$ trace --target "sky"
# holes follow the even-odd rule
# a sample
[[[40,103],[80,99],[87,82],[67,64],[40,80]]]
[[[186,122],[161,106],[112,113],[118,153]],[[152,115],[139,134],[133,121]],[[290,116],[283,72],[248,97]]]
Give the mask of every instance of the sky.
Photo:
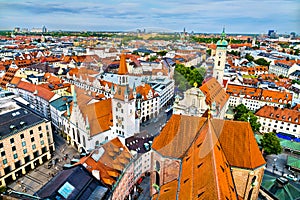
[[[181,31],[185,28],[187,32],[193,31],[197,33],[220,33],[224,26],[227,33],[254,33],[259,34],[266,33],[270,30],[275,30],[279,33],[286,33],[295,32],[300,34],[300,0],[183,0],[126,0],[108,0],[104,1],[94,0],[24,0],[0,0],[0,30],[11,30],[15,27],[26,28],[41,28],[44,24],[50,31],[57,30],[88,31],[134,31],[137,29],[168,31]]]

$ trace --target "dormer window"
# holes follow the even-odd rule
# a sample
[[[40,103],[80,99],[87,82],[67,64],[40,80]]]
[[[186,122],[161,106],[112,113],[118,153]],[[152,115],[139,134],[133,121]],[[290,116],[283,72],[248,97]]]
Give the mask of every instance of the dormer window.
[[[295,118],[295,122],[298,123],[298,118]]]
[[[269,97],[266,97],[266,101],[270,100],[269,99]]]
[[[283,119],[287,118],[283,115],[282,118]]]
[[[279,103],[282,103],[282,99],[279,99]]]
[[[288,117],[288,120],[291,121],[293,119],[290,117]]]

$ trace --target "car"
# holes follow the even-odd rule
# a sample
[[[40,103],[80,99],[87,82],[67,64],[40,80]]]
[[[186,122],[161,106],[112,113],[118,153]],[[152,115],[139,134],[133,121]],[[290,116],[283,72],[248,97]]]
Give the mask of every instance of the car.
[[[297,181],[297,179],[294,175],[290,174],[283,174],[283,178],[284,177],[290,180]]]

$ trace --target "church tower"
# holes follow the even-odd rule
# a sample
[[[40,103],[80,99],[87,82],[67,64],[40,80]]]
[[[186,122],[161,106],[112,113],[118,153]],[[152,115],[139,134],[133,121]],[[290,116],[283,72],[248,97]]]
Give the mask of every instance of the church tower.
[[[121,140],[131,136],[136,133],[139,128],[139,123],[137,126],[137,122],[135,118],[135,107],[136,101],[135,96],[133,90],[129,88],[128,76],[128,72],[126,64],[126,59],[124,54],[121,54],[120,58],[120,62],[119,69],[117,77],[118,77],[118,84],[112,87],[112,103],[113,125],[113,133],[120,137]]]
[[[225,35],[225,30],[223,27],[223,32],[222,32],[220,40],[217,43],[216,53],[214,61],[213,77],[215,77],[219,83],[223,86],[223,79],[225,66],[226,60],[226,52],[228,44],[229,43],[225,40],[226,34]]]

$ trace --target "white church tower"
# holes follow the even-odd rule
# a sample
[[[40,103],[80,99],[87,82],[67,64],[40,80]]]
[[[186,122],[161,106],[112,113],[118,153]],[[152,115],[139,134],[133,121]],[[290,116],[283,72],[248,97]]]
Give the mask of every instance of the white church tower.
[[[118,85],[112,85],[111,91],[112,95],[112,103],[113,125],[113,131],[115,135],[125,139],[126,138],[131,136],[135,133],[139,132],[139,121],[136,120],[135,113],[135,107],[136,103],[135,94],[135,88],[132,90],[130,90],[128,82],[128,72],[126,64],[126,59],[123,53],[120,58],[120,64],[118,74]]]
[[[223,80],[224,72],[226,61],[226,54],[228,43],[225,39],[226,35],[225,33],[225,29],[223,27],[223,31],[221,35],[221,38],[217,43],[216,53],[214,61],[213,77],[215,77],[219,83],[223,86]]]

